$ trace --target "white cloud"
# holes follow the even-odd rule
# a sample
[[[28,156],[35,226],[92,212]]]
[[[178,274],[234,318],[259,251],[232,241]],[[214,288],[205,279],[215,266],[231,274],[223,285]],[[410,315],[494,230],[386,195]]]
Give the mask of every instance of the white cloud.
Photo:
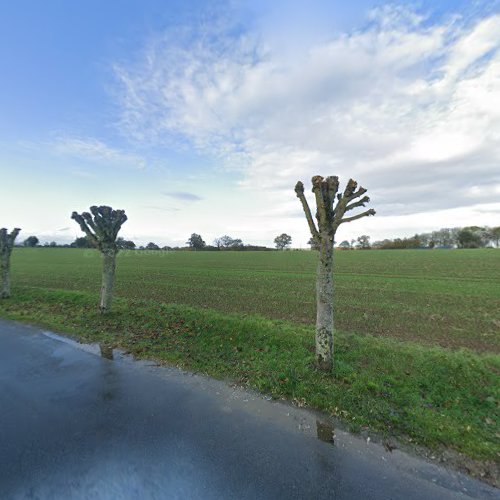
[[[97,139],[92,138],[59,137],[49,143],[52,152],[57,155],[86,160],[95,163],[104,164],[115,167],[142,169],[146,168],[146,160],[138,154],[130,153],[112,147]],[[74,175],[89,176],[86,172],[79,170]]]
[[[261,208],[280,211],[292,204],[294,183],[299,179],[306,181],[315,173],[340,175],[343,181],[352,176],[368,187],[379,216],[427,212],[447,216],[447,209],[477,204],[478,199],[472,187],[482,194],[484,203],[493,202],[500,176],[500,15],[492,15],[465,28],[456,17],[438,26],[407,9],[384,7],[372,13],[372,23],[364,30],[341,34],[291,55],[277,51],[254,33],[231,34],[230,27],[198,36],[188,28],[152,38],[139,64],[115,67],[121,90],[120,97],[123,111],[121,124],[131,136],[141,141],[174,143],[187,140],[199,150],[222,158],[226,165],[241,168],[241,188],[262,190]],[[446,219],[440,225],[449,225]]]

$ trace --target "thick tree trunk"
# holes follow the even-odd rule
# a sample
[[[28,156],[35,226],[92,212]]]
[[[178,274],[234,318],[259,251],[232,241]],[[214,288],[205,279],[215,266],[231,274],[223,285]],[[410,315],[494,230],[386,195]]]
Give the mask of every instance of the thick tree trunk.
[[[100,310],[103,314],[107,312],[111,309],[113,287],[116,264],[116,250],[108,250],[103,252],[103,263],[102,282],[100,306]]]
[[[316,365],[322,370],[327,371],[331,371],[333,364],[333,329],[334,325],[333,314],[333,238],[327,235],[322,235],[317,271],[316,293],[317,305],[316,336]]]
[[[1,283],[0,298],[6,298],[10,297],[10,255],[6,254],[2,254],[0,258],[1,260],[0,264],[1,270]]]

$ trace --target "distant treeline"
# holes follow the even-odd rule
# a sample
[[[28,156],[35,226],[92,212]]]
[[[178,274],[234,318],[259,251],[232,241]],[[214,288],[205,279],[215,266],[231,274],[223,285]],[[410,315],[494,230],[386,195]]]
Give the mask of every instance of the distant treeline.
[[[445,228],[435,231],[426,233],[416,234],[411,237],[390,239],[386,239],[370,243],[370,237],[366,235],[362,235],[355,240],[341,242],[338,247],[342,249],[413,249],[426,248],[430,249],[435,248],[467,248],[500,247],[500,226],[492,228],[485,226],[468,226],[466,227]]]
[[[432,232],[417,234],[411,237],[379,240],[371,243],[369,235],[363,235],[350,241],[344,240],[336,247],[343,250],[361,249],[363,250],[374,249],[467,248],[500,247],[500,226],[491,228],[486,226],[469,226],[465,227],[445,228]],[[132,241],[120,237],[116,239],[118,248],[126,250],[181,251],[274,251],[275,249],[264,246],[245,244],[239,239],[225,235],[215,239],[212,245],[207,245],[200,235],[193,233],[183,247],[160,246],[152,241],[144,246],[138,246]],[[54,241],[41,244],[36,236],[30,236],[20,244],[20,246],[37,247],[92,248],[91,244],[87,237],[78,237],[70,244],[58,244]],[[291,243],[291,237],[283,233],[274,240],[278,249],[287,249]],[[309,243],[315,250],[312,238]],[[283,241],[280,244],[280,237]]]
[[[228,250],[239,251],[273,251],[275,249],[257,245],[245,244],[239,239],[234,239],[228,236],[224,236],[215,240],[213,245],[206,245],[201,237],[197,238],[199,235],[193,234],[185,246],[177,247],[165,246],[161,247],[154,242],[150,242],[146,245],[137,246],[134,241],[125,239],[122,237],[118,237],[116,242],[119,249],[124,250],[175,251],[224,251]],[[17,246],[34,247],[47,247],[52,248],[56,247],[63,248],[93,248],[91,243],[87,237],[77,237],[71,244],[58,244],[54,241],[50,242],[46,242],[40,245],[39,239],[35,236],[31,236]]]

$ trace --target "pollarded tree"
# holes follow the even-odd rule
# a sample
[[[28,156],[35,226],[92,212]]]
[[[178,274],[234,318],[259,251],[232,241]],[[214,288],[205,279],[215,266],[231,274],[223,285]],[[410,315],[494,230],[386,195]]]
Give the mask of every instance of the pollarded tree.
[[[285,233],[280,234],[282,235],[277,236],[274,240],[275,245],[278,250],[284,250],[287,248],[289,248],[292,242],[292,237]]]
[[[371,209],[350,217],[345,217],[345,213],[357,207],[363,207],[370,201],[368,196],[363,196],[367,190],[361,187],[357,188],[357,182],[350,179],[343,193],[337,194],[339,189],[339,181],[337,176],[330,176],[325,179],[321,176],[313,176],[312,181],[312,190],[315,195],[317,210],[316,214],[317,222],[317,228],[307,201],[304,194],[304,186],[302,182],[297,182],[295,189],[296,195],[301,201],[313,240],[319,248],[316,288],[317,314],[316,325],[316,363],[319,368],[326,371],[331,371],[333,364],[333,330],[334,326],[333,291],[333,260],[334,238],[340,224],[371,215],[375,215],[375,211]]]
[[[98,248],[101,252],[103,256],[102,289],[101,287],[100,309],[101,313],[106,313],[111,309],[112,295],[116,265],[116,256],[119,250],[117,243],[117,235],[122,225],[127,219],[124,210],[114,210],[110,207],[106,206],[92,206],[89,211],[92,213],[84,212],[80,214],[73,212],[71,218],[75,220],[86,235],[94,247]]]
[[[0,298],[8,298],[10,295],[10,258],[15,240],[21,229],[16,228],[9,234],[6,228],[2,228],[0,231],[0,260],[2,285],[0,292]]]

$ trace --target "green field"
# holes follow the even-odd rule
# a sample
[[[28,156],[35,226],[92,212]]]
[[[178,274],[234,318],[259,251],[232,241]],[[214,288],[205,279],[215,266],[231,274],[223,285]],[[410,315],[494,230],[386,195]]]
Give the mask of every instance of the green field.
[[[390,251],[336,251],[336,327],[342,331],[388,337],[453,348],[464,347],[483,352],[500,352],[500,251],[484,249],[480,250]],[[286,252],[130,252],[119,253],[116,282],[116,296],[211,308],[224,312],[253,314],[305,324],[313,324],[315,319],[315,276],[316,254],[308,251]],[[16,249],[12,257],[12,278],[14,285],[98,292],[100,284],[100,255],[95,250],[41,249]]]
[[[97,250],[16,248],[12,256],[12,298],[0,301],[0,316],[35,323],[90,341],[123,348],[135,356],[153,359],[229,380],[299,404],[317,408],[341,419],[351,430],[382,433],[412,446],[416,443],[430,447],[436,455],[497,485],[500,481],[498,465],[500,442],[498,429],[500,389],[500,250],[400,251],[340,251],[336,253],[336,304],[335,363],[333,373],[325,374],[314,369],[315,254],[311,252],[123,252],[119,254],[113,311],[104,317],[98,313],[101,261]]]

